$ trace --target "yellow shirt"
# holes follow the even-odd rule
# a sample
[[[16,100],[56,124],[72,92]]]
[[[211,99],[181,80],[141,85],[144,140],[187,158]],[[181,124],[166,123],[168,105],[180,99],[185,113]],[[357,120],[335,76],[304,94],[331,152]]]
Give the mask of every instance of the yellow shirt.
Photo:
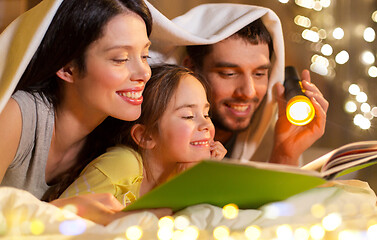
[[[125,206],[136,200],[139,196],[140,187],[143,177],[143,166],[141,157],[137,152],[126,146],[119,146],[111,148],[105,153],[100,156],[87,165],[80,175],[78,179],[71,184],[62,194],[60,198],[90,193],[111,193]]]

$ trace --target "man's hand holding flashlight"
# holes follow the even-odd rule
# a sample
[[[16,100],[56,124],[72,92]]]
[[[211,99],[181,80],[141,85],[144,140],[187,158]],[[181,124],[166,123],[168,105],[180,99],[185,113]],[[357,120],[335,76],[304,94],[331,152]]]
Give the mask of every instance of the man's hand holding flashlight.
[[[326,121],[326,115],[329,104],[320,91],[310,80],[310,75],[308,70],[304,70],[301,75],[302,83],[302,87],[305,91],[305,95],[309,98],[315,110],[315,115],[313,120],[307,124],[300,126],[294,125],[288,121],[286,113],[287,101],[285,98],[284,87],[281,83],[277,83],[274,87],[275,96],[278,104],[278,119],[275,126],[274,141],[274,146],[270,161],[270,162],[284,164],[294,165],[299,166],[299,156],[324,134]]]

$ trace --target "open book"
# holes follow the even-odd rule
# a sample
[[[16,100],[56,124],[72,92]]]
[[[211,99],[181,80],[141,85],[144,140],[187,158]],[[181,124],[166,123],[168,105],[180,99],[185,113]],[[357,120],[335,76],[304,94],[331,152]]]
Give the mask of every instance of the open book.
[[[255,209],[267,203],[284,200],[289,197],[318,186],[331,179],[373,164],[377,162],[377,141],[366,141],[345,145],[317,159],[301,168],[277,164],[254,162],[240,163],[236,160],[227,159],[223,161],[204,160],[196,165],[157,187],[128,206],[124,210],[130,210],[167,207],[177,211],[189,206],[202,203],[206,203],[222,207],[229,203],[236,203],[240,209]]]
[[[312,161],[301,168],[307,170],[315,170],[320,172],[320,176],[325,179],[330,180],[348,173],[353,172],[371,165],[375,164],[377,160],[377,141],[362,141],[348,144],[340,147]]]

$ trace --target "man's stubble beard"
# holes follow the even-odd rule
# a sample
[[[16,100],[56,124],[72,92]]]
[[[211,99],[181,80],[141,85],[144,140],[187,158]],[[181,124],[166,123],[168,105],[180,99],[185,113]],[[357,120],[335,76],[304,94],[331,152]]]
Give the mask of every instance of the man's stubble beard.
[[[247,123],[245,127],[241,128],[234,128],[228,125],[231,125],[227,123],[226,124],[225,118],[221,116],[222,115],[215,111],[211,111],[210,115],[211,117],[211,119],[215,127],[215,129],[221,129],[219,130],[235,133],[241,132],[247,129],[250,124],[250,123],[252,116],[249,118]]]

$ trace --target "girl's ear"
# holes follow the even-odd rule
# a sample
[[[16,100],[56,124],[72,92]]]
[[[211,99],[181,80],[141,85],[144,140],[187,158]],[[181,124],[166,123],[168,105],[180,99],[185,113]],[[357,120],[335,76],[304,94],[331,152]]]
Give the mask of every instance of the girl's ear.
[[[194,70],[194,66],[195,67],[192,60],[189,56],[187,56],[183,59],[182,64],[183,66],[188,68],[192,70]]]
[[[147,136],[144,135],[145,131],[145,126],[141,124],[135,124],[131,129],[131,136],[137,145],[144,149],[153,149],[156,144],[153,137],[151,135]]]
[[[74,68],[72,63],[71,62],[64,66],[56,72],[56,75],[63,80],[69,82],[69,83],[73,83],[73,72]]]

